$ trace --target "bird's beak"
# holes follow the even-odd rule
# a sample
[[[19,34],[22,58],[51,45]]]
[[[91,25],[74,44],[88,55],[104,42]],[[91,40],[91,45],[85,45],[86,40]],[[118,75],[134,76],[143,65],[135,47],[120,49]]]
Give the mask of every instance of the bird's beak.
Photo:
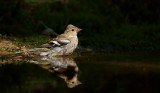
[[[79,28],[77,32],[80,32],[82,29]]]

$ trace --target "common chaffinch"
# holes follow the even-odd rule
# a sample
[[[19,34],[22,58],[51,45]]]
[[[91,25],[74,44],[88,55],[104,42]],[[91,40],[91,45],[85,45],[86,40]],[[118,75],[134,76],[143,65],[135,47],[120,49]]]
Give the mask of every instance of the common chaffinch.
[[[43,44],[41,48],[35,48],[31,50],[31,51],[35,52],[34,51],[41,55],[42,56],[50,56],[48,57],[58,56],[69,55],[73,53],[73,52],[76,48],[78,44],[78,38],[77,36],[78,32],[82,30],[82,29],[79,28],[71,24],[69,24],[66,28],[66,29],[63,34],[59,35],[55,38],[50,41],[49,43],[45,44]]]

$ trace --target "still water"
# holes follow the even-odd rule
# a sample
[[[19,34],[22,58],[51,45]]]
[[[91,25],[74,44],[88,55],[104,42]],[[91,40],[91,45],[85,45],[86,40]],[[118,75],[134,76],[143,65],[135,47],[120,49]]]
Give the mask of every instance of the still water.
[[[111,53],[85,53],[77,54],[70,57],[54,58],[50,59],[44,58],[37,58],[17,61],[13,60],[4,60],[1,55],[0,74],[0,93],[160,93],[160,52],[154,51],[149,52],[131,52],[123,53],[125,52]]]

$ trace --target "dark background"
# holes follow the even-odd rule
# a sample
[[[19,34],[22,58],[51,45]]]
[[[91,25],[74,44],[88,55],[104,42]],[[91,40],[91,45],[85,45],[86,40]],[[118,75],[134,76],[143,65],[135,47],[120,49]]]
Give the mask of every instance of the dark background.
[[[35,37],[39,35],[44,29],[43,25],[40,23],[42,22],[59,34],[63,33],[66,26],[70,23],[79,27],[84,30],[79,34],[80,41],[80,45],[84,47],[89,47],[101,50],[147,50],[153,50],[160,49],[160,8],[160,0],[45,0],[4,0],[0,0],[0,5],[1,3],[0,10],[0,34],[6,34],[10,36],[14,36],[19,38]]]

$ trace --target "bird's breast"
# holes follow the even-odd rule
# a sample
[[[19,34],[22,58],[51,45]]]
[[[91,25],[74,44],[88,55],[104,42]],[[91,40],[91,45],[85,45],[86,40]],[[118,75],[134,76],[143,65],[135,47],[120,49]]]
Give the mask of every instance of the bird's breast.
[[[76,37],[74,37],[70,39],[71,42],[70,43],[66,45],[66,53],[68,54],[73,52],[76,48],[78,44],[78,38]]]

